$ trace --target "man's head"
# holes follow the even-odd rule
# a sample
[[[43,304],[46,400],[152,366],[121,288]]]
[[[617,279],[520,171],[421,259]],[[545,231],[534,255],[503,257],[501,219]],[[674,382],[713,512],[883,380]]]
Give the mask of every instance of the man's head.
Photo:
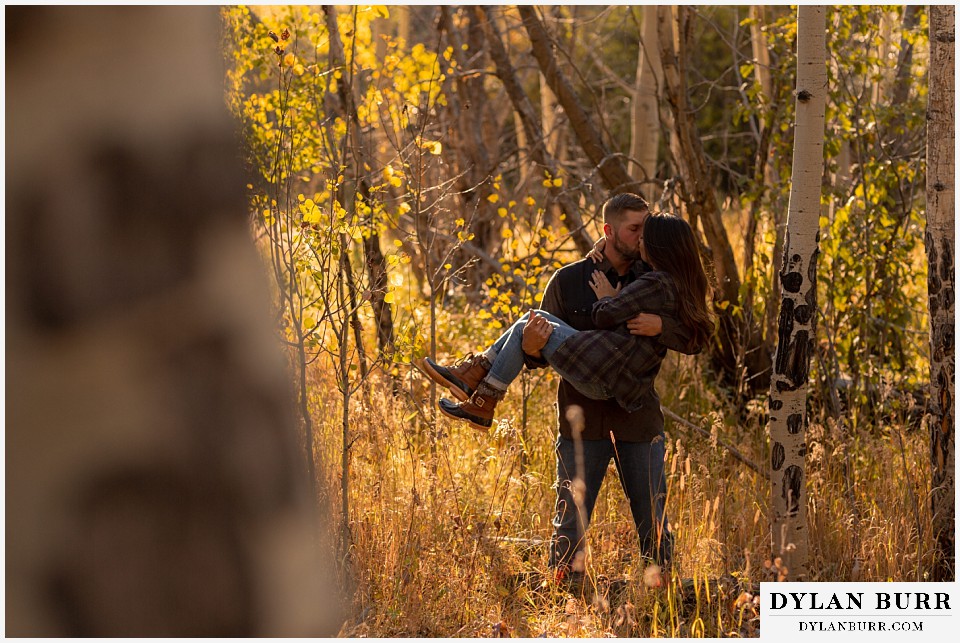
[[[605,252],[610,258],[616,260],[618,254],[621,259],[635,260],[640,258],[639,245],[639,240],[642,234],[644,223],[649,212],[649,207],[646,201],[638,195],[630,193],[621,193],[607,200],[604,204],[602,210],[604,223],[603,230],[607,241]]]

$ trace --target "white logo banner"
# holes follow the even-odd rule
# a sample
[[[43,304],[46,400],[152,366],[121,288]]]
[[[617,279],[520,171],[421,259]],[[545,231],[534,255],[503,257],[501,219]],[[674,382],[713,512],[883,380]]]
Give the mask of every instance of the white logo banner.
[[[885,639],[903,641],[927,641],[956,640],[960,624],[955,617],[960,597],[957,583],[851,582],[847,583],[765,582],[761,584],[761,635],[762,639],[822,641],[822,637],[844,641]]]

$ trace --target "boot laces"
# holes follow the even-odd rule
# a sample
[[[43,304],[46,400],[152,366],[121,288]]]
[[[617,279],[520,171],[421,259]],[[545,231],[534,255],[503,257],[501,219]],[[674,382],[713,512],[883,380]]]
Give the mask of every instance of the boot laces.
[[[468,366],[472,366],[473,364],[480,356],[475,354],[471,352],[465,356],[454,363],[454,368],[458,368],[464,365]]]

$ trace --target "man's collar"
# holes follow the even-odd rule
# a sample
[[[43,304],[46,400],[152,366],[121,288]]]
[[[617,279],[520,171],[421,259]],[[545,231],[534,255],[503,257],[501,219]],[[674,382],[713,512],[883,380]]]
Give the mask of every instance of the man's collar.
[[[628,271],[634,278],[637,278],[646,272],[648,272],[650,269],[641,258],[632,262]],[[616,272],[613,265],[608,258],[604,255],[602,260],[596,265],[595,269],[603,272],[606,274],[612,271]]]
[[[602,260],[596,264],[594,269],[606,273],[614,269],[613,265],[604,253]]]
[[[643,274],[652,270],[652,268],[641,259],[636,259],[631,265],[630,271],[635,278],[640,276]]]

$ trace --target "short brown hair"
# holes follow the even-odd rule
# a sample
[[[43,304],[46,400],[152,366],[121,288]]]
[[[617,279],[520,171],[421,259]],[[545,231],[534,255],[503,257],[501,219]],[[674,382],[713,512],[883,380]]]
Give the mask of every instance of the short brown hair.
[[[630,211],[643,212],[649,210],[649,204],[640,196],[633,193],[622,193],[612,197],[605,202],[602,208],[603,221],[612,225],[618,225],[622,222],[624,211]]]

